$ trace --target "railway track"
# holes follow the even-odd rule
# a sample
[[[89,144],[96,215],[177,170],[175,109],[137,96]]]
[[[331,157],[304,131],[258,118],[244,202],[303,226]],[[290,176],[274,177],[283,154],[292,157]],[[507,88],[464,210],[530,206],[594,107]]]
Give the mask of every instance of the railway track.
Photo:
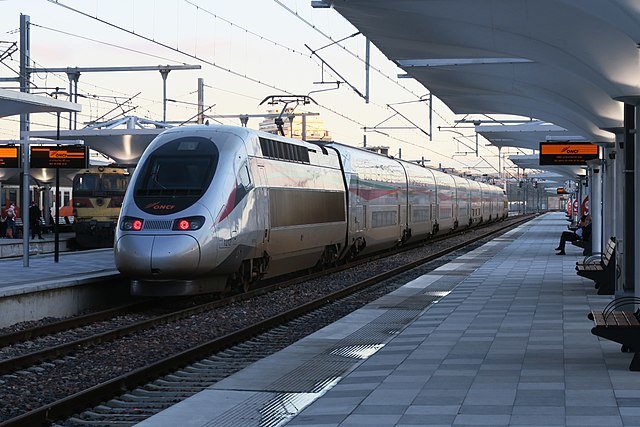
[[[241,324],[236,330],[219,336],[157,360],[146,366],[141,366],[114,378],[110,378],[86,389],[9,419],[0,425],[36,425],[63,418],[82,408],[88,407],[158,377],[213,354],[213,358],[168,377],[178,379],[175,385],[165,379],[151,386],[151,390],[140,391],[138,396],[129,394],[122,398],[111,402],[116,414],[116,420],[121,415],[125,424],[132,424],[136,418],[125,414],[131,406],[140,407],[141,400],[148,403],[145,410],[136,409],[141,417],[147,417],[172,403],[183,394],[192,394],[229,374],[229,358],[224,356],[231,353],[236,370],[264,356],[261,352],[255,352],[256,348],[264,348],[264,342],[269,342],[269,353],[274,352],[290,343],[291,332],[281,333],[282,325],[297,318],[313,316],[311,312],[363,289],[468,245],[470,241],[464,241],[429,256],[418,259],[317,298],[289,310],[282,311],[245,325]],[[0,373],[8,373],[43,360],[49,360],[85,348],[156,327],[210,311],[235,304],[241,307],[244,301],[273,291],[273,289],[260,289],[246,295],[235,296],[149,319],[77,342],[65,343],[63,347],[49,352],[42,350],[38,355],[28,354],[0,362]],[[113,411],[106,411],[105,406],[100,406],[85,416],[84,421],[71,419],[68,424],[104,423],[103,416],[98,412],[109,412],[113,420]],[[518,219],[484,234],[473,233],[472,241],[477,241],[526,221],[528,217]],[[166,387],[172,390],[169,398],[157,400],[148,399],[149,393],[167,397]],[[206,378],[202,381],[203,367],[207,368]],[[343,268],[337,268],[330,271],[333,275]],[[319,316],[325,323],[327,316]],[[307,319],[305,324],[316,324]],[[185,392],[176,394],[176,388]],[[350,264],[347,268],[353,268],[355,264]]]

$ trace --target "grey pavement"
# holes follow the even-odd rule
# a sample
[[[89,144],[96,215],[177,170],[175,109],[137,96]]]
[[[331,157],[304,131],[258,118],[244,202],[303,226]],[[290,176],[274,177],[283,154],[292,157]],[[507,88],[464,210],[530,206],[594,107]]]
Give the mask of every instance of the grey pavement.
[[[274,355],[260,361],[142,423],[149,426],[187,425],[200,426],[281,426],[296,427],[381,426],[640,426],[640,373],[627,371],[631,355],[620,352],[620,345],[594,337],[587,314],[591,309],[602,308],[612,297],[597,296],[591,282],[574,274],[575,261],[581,258],[579,248],[568,246],[566,256],[556,256],[553,250],[567,224],[562,213],[546,214],[425,275]],[[345,350],[358,348],[363,353],[346,359]]]
[[[29,258],[29,267],[24,267],[22,257],[9,257],[0,259],[0,277],[4,278],[0,282],[0,297],[4,297],[85,283],[95,277],[114,276],[119,274],[115,266],[112,248],[74,252],[61,252],[59,256],[59,263],[54,263],[54,253],[32,253]],[[18,248],[12,252],[22,253],[22,239],[0,239],[0,247],[14,246]],[[49,246],[53,245],[53,235],[46,235],[44,240],[30,240],[30,246],[35,247],[44,244]],[[70,239],[70,234],[61,234],[61,239]]]

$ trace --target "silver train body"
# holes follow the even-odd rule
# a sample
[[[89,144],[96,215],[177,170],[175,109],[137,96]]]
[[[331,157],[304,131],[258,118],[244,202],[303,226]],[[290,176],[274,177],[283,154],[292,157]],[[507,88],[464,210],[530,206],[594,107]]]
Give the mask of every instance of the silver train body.
[[[175,128],[162,133],[149,145],[133,175],[122,207],[115,239],[115,257],[117,268],[132,280],[132,293],[142,295],[181,295],[220,291],[233,287],[246,288],[255,280],[284,274],[387,248],[485,222],[499,220],[507,217],[507,199],[500,188],[355,148],[334,143],[313,144],[238,127],[201,125]]]

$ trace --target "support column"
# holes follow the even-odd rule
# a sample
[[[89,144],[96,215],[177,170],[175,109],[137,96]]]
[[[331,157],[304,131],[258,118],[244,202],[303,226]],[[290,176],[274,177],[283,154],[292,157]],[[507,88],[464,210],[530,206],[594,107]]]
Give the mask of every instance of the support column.
[[[602,215],[602,173],[601,166],[591,168],[591,174],[590,186],[591,190],[590,203],[590,210],[592,217],[592,232],[591,243],[593,252],[602,252],[602,232],[603,228]]]
[[[615,180],[614,169],[615,147],[604,147],[604,155],[602,163],[601,175],[602,185],[602,232],[601,247],[605,246],[609,238],[615,234],[614,227],[615,216],[613,215],[614,211],[614,197],[615,191],[614,182]]]
[[[637,131],[637,127],[636,125],[634,135],[634,145],[635,149],[634,162],[634,191],[633,195],[634,201],[634,220],[636,219],[635,215],[640,214],[640,136]],[[640,286],[635,286],[635,284],[640,284],[640,227],[636,226],[633,234],[634,238],[633,244],[634,250],[634,271],[633,275],[634,279],[633,284],[634,296],[639,297],[640,295]],[[636,106],[635,109],[635,123],[640,125],[640,107]],[[627,288],[631,288],[631,286],[627,286]]]
[[[163,121],[165,124],[167,120],[166,117],[167,94],[167,89],[166,85],[168,75],[171,70],[169,69],[161,69],[160,72],[163,82]]]
[[[634,286],[634,263],[635,257],[634,252],[635,228],[635,219],[634,215],[635,209],[634,171],[635,159],[635,140],[634,136],[635,130],[635,108],[633,105],[624,103],[624,171],[625,191],[624,208],[625,212],[624,223],[624,251],[627,262],[624,263],[624,269],[621,270],[624,277],[624,290],[632,290]]]
[[[615,190],[614,197],[614,235],[617,241],[616,250],[616,265],[620,272],[624,271],[624,218],[625,214],[624,209],[624,195],[625,191],[624,172],[624,133],[618,133],[616,137],[617,148],[614,163],[614,186]],[[616,295],[620,295],[624,293],[624,274],[616,275]]]
[[[29,267],[29,166],[29,138],[24,134],[30,130],[30,119],[29,114],[20,114],[20,138],[25,142],[22,146],[23,153],[22,156],[23,161],[22,178],[22,202],[20,208],[22,209],[23,231],[23,267]],[[20,15],[20,92],[30,92],[30,73],[27,71],[31,64],[30,43],[30,17],[27,15]]]
[[[204,78],[198,78],[198,85],[197,89],[198,99],[197,105],[198,109],[197,122],[199,124],[204,124]]]

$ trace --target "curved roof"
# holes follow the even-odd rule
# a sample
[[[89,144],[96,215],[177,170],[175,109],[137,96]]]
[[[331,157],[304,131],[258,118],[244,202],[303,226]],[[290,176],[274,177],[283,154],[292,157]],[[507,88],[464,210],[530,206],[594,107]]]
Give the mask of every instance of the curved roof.
[[[570,134],[601,144],[613,143],[614,135],[605,129],[622,127],[622,105],[615,98],[640,96],[639,54],[637,42],[640,38],[640,2],[633,0],[540,0],[532,1],[496,0],[490,1],[468,0],[323,0],[329,3],[367,37],[387,56],[446,103],[454,112],[462,114],[489,113],[513,114],[532,117],[560,126]]]
[[[82,110],[79,104],[51,98],[43,96],[20,92],[14,90],[0,89],[0,118],[14,115],[31,113],[46,112],[78,112]]]
[[[60,140],[83,140],[85,145],[95,150],[108,156],[120,165],[136,165],[142,154],[146,148],[155,137],[161,133],[165,129],[92,129],[87,128],[78,130],[65,130],[60,132]],[[56,131],[30,131],[29,136],[33,138],[39,138],[56,140]]]

